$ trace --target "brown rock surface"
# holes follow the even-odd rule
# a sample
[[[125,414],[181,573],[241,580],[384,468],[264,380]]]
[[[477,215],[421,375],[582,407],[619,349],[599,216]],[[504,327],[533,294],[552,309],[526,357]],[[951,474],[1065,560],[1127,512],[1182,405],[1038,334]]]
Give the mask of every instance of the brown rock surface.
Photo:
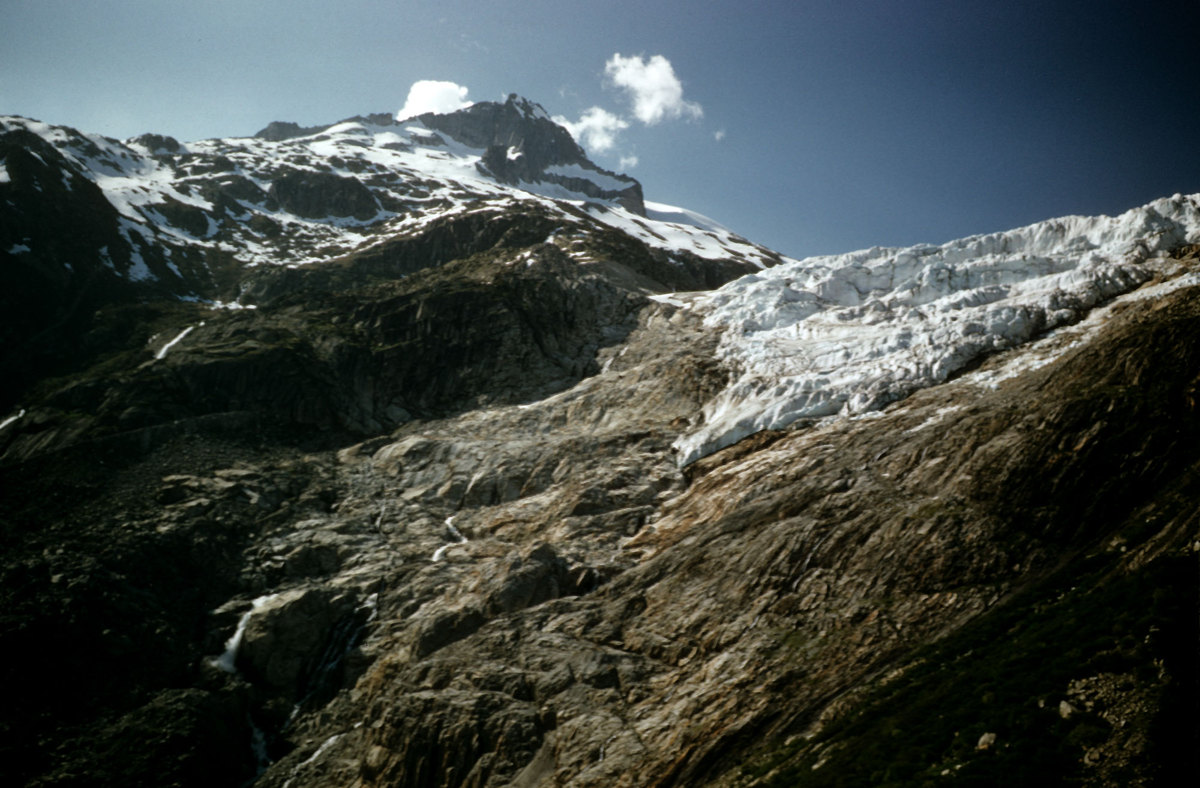
[[[1098,555],[1095,588],[1136,576],[1148,563],[1179,561],[1195,538],[1195,502],[1179,495],[1197,478],[1197,415],[1186,398],[1200,360],[1200,316],[1194,291],[1183,291],[1150,308],[1131,308],[1113,317],[1100,336],[1056,362],[988,389],[968,377],[918,394],[873,418],[796,430],[711,459],[689,486],[662,465],[663,483],[647,484],[666,446],[628,433],[643,429],[636,395],[615,403],[603,394],[607,375],[537,407],[564,441],[574,429],[627,436],[620,458],[591,466],[598,449],[568,451],[548,485],[525,486],[558,442],[542,436],[501,442],[512,455],[479,454],[508,467],[518,498],[475,505],[457,495],[465,486],[443,485],[470,540],[439,567],[437,614],[414,604],[364,645],[378,657],[351,692],[334,700],[313,737],[342,734],[326,753],[342,766],[311,785],[618,785],[791,784],[789,766],[810,760],[825,730],[845,722],[873,691],[920,667],[921,649],[1047,593],[1036,605],[1050,607],[1067,563]],[[570,561],[607,556],[610,579],[588,595],[564,596],[516,611],[487,604],[486,588],[506,587],[525,564],[508,545],[538,535]],[[660,396],[685,398],[696,389],[651,373],[667,342],[657,334],[653,352],[633,339],[626,368],[608,371],[633,385],[644,375],[657,380]],[[376,467],[400,479],[400,489],[428,489],[420,463],[397,462],[417,445],[409,438],[376,454]],[[1112,745],[1128,771],[1159,774],[1172,763],[1131,746]],[[1010,758],[1026,732],[1001,730],[988,748],[976,748],[985,726],[968,743],[978,757]],[[1170,706],[1157,677],[1134,690],[1166,715]],[[487,414],[493,434],[530,416],[518,411]],[[1161,528],[1128,537],[1147,511],[1157,511]],[[450,461],[437,466],[465,479],[478,469]],[[615,472],[621,462],[640,463],[642,474]],[[286,758],[266,774],[293,774]],[[1125,553],[1105,551],[1115,538],[1125,540]],[[640,505],[646,510],[630,520],[616,515]],[[1079,747],[1073,762],[1085,765],[1088,749]],[[840,745],[833,737],[820,745],[836,754]],[[458,422],[468,429],[483,416],[474,414]],[[1070,760],[1053,764],[1064,780]],[[666,420],[687,415],[654,408]],[[1152,637],[1136,625],[1128,636]]]

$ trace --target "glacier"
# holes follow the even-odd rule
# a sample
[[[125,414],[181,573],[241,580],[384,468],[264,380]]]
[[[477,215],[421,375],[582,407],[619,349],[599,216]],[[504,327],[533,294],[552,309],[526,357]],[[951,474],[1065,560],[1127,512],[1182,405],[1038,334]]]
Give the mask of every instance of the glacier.
[[[1004,232],[973,236],[941,245],[867,249],[845,254],[792,260],[734,281],[709,294],[675,294],[669,301],[701,315],[707,328],[720,333],[718,356],[730,370],[730,383],[704,407],[700,425],[675,441],[678,462],[683,466],[760,430],[785,428],[801,420],[858,415],[876,411],[918,389],[942,382],[986,355],[1027,342],[1047,331],[1080,321],[1093,307],[1142,285],[1154,276],[1164,252],[1200,240],[1200,195],[1174,195],[1112,217],[1067,216]]]

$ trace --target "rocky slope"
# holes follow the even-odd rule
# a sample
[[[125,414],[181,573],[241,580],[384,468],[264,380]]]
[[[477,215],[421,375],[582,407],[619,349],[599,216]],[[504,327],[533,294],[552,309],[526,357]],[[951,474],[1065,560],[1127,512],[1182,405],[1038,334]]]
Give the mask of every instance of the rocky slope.
[[[518,250],[543,240],[580,262],[592,262],[589,236],[615,226],[654,251],[658,269],[684,269],[684,275],[666,274],[672,289],[715,284],[734,274],[775,263],[780,257],[699,216],[652,203],[649,217],[637,180],[600,169],[538,105],[512,95],[504,104],[483,103],[447,116],[428,115],[399,122],[384,114],[358,117],[318,129],[274,122],[254,137],[183,142],[151,133],[123,142],[19,117],[0,117],[0,247],[6,278],[0,304],[6,315],[0,361],[0,409],[17,404],[20,391],[37,380],[73,368],[77,342],[104,306],[172,298],[226,308],[253,307],[281,290],[269,288],[288,270],[323,262],[346,282],[403,275],[501,246]],[[532,212],[541,220],[531,224],[511,217]],[[657,285],[639,284],[639,290],[652,293]]]
[[[3,782],[28,785],[539,786],[1054,784],[1173,785],[1195,772],[1200,452],[1200,291],[1198,197],[1174,197],[1114,219],[1071,219],[944,245],[790,262],[717,228],[668,222],[632,180],[597,170],[536,105],[517,98],[444,116],[360,118],[320,130],[273,123],[255,138],[185,144],[149,135],[124,143],[6,118],[0,188],[5,276],[27,289],[26,322],[5,321],[6,377],[0,438],[3,678],[16,692],[0,717]]]

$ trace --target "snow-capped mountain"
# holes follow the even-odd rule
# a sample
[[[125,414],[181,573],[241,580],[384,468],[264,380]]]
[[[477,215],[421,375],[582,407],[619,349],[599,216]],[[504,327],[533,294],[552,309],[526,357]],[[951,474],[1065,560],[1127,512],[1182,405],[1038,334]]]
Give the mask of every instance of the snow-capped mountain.
[[[594,166],[566,130],[552,122],[540,106],[512,95],[504,104],[484,102],[448,115],[428,114],[398,122],[388,114],[357,117],[325,127],[303,129],[291,123],[272,123],[255,136],[183,143],[151,133],[123,142],[18,117],[0,117],[0,137],[11,141],[0,161],[2,183],[57,199],[82,179],[94,183],[116,211],[109,242],[96,251],[100,262],[133,281],[152,281],[182,296],[220,301],[233,270],[261,265],[305,265],[357,253],[384,240],[415,235],[432,221],[470,214],[496,214],[520,205],[538,205],[557,215],[563,228],[549,239],[570,252],[572,235],[600,223],[618,227],[654,247],[677,253],[771,265],[779,257],[698,214],[644,201],[638,181]],[[11,256],[43,254],[42,239],[28,233],[31,224],[0,223],[0,247]]]
[[[1200,195],[1168,197],[1115,217],[1069,217],[947,243],[788,260],[689,210],[648,202],[634,179],[602,170],[534,103],[514,97],[444,115],[366,116],[312,129],[276,121],[253,137],[183,143],[153,134],[122,142],[22,118],[0,118],[0,611],[0,676],[15,688],[0,711],[0,784],[11,785],[574,788],[668,786],[1188,784],[1199,697],[1195,660],[1200,460]]]
[[[872,249],[796,262],[750,242],[694,211],[646,201],[636,179],[602,170],[539,105],[514,95],[503,103],[484,102],[447,115],[426,114],[400,121],[380,113],[311,129],[276,121],[252,137],[183,142],[151,133],[122,142],[22,118],[0,118],[0,138],[11,141],[0,163],[0,184],[25,195],[0,228],[0,246],[17,261],[84,268],[87,254],[73,253],[70,262],[23,212],[52,214],[36,206],[93,183],[112,210],[88,252],[124,279],[158,286],[181,297],[234,307],[253,306],[258,293],[247,272],[259,266],[301,267],[350,257],[421,235],[432,223],[467,217],[485,220],[522,208],[554,217],[545,239],[585,266],[596,258],[585,239],[600,226],[613,228],[672,257],[728,261],[763,269],[708,295],[665,294],[658,299],[694,310],[722,337],[718,357],[736,373],[722,393],[706,404],[700,424],[675,444],[683,465],[760,430],[782,428],[801,420],[869,412],[952,375],[984,356],[1081,319],[1090,308],[1153,277],[1155,255],[1198,238],[1196,199],[1176,196],[1114,218],[1065,217],[1006,232],[905,249]]]

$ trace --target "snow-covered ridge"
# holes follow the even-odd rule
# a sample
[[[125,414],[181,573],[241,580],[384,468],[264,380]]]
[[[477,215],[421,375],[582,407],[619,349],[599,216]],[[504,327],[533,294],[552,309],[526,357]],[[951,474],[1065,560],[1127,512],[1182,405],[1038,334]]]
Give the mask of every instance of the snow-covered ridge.
[[[794,261],[742,278],[690,301],[709,327],[722,333],[718,353],[734,372],[734,380],[705,407],[702,426],[675,442],[680,463],[687,463],[760,430],[782,428],[800,419],[855,414],[876,410],[920,388],[938,383],[984,354],[1024,343],[1045,330],[1077,321],[1096,304],[1139,286],[1153,275],[1152,258],[1182,244],[1200,242],[1200,195],[1173,196],[1113,217],[1065,217],[1005,232],[974,236],[941,245],[891,249],[879,248]]]
[[[19,117],[0,117],[0,134],[21,129],[33,132],[55,147],[77,173],[95,182],[120,214],[121,232],[136,251],[143,241],[172,247],[198,261],[215,250],[248,266],[270,264],[305,265],[345,255],[397,234],[415,232],[436,218],[493,207],[504,210],[525,201],[560,210],[566,224],[578,223],[581,208],[601,223],[633,231],[645,243],[671,251],[685,250],[704,256],[745,258],[761,266],[774,263],[775,255],[682,208],[660,218],[638,216],[616,198],[604,199],[570,189],[572,182],[585,181],[610,194],[637,183],[576,164],[547,167],[544,180],[499,181],[481,164],[487,150],[469,146],[415,118],[392,124],[374,117],[344,121],[312,133],[280,139],[254,137],[213,139],[182,144],[152,145],[143,136],[123,142]],[[313,207],[329,201],[322,195],[340,191],[346,199],[326,214]],[[143,265],[137,268],[142,279],[161,275]],[[534,104],[522,104],[529,117],[542,118]]]

